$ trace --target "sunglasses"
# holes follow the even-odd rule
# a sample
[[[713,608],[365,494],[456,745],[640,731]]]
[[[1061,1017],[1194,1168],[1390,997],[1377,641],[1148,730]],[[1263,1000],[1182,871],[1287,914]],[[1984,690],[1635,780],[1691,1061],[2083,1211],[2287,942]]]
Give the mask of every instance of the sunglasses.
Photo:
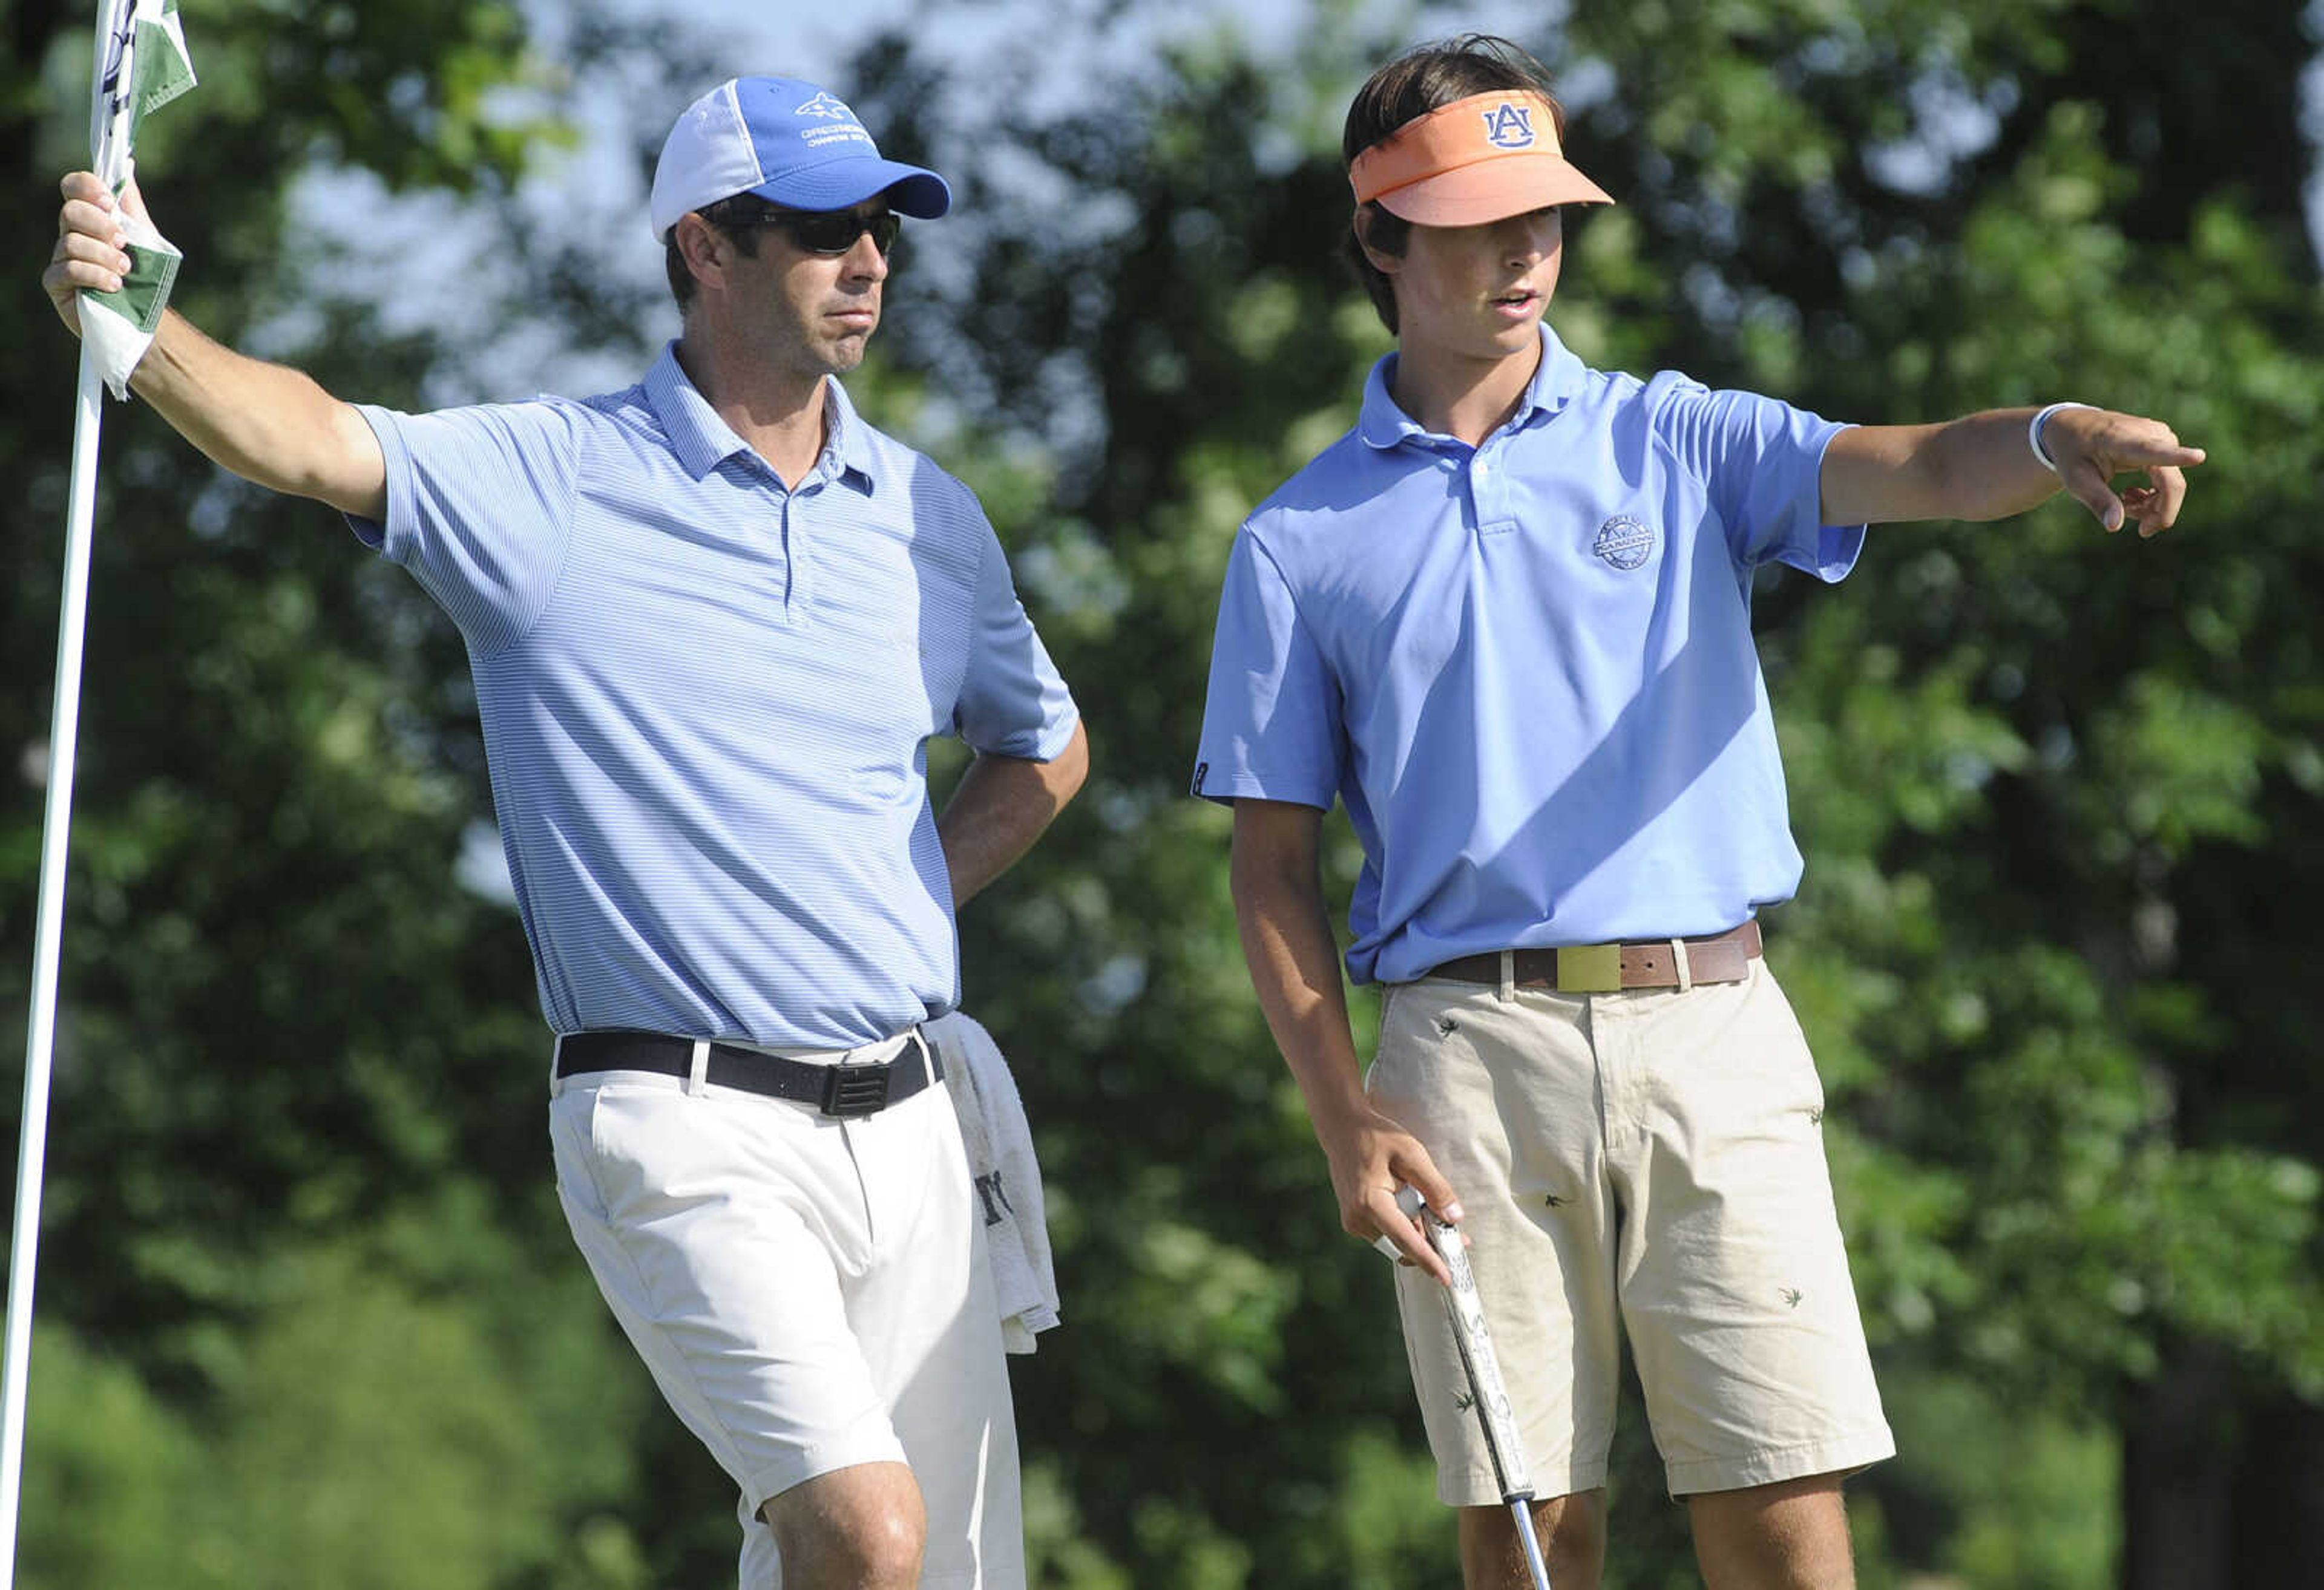
[[[792,243],[806,253],[832,258],[848,253],[859,237],[868,234],[881,256],[889,256],[899,236],[902,218],[890,211],[865,215],[852,211],[763,211],[726,224],[776,228],[785,233]]]

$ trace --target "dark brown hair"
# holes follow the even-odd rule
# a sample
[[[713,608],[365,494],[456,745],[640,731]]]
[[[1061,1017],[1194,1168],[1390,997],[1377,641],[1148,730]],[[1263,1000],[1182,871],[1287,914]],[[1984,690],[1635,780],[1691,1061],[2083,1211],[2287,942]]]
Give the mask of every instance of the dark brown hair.
[[[1564,132],[1564,111],[1550,89],[1547,69],[1523,48],[1496,34],[1470,33],[1416,47],[1376,70],[1356,94],[1348,112],[1342,137],[1343,171],[1360,154],[1413,120],[1471,95],[1514,89],[1537,93],[1549,102],[1561,145]],[[1367,259],[1355,229],[1360,225],[1375,249],[1399,257],[1407,244],[1410,224],[1372,202],[1359,206],[1354,221],[1342,241],[1342,254],[1370,297],[1381,321],[1392,334],[1399,328],[1392,280]]]

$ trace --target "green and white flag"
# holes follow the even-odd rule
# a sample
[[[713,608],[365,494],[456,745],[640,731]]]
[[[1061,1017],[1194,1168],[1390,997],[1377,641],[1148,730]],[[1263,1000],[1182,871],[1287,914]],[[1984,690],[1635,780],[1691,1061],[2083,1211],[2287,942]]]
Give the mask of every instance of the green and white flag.
[[[91,150],[94,170],[118,196],[134,173],[134,145],[146,114],[189,90],[196,81],[182,32],[177,0],[105,0],[98,19],[92,100]],[[149,225],[123,215],[132,267],[117,293],[81,293],[83,336],[115,397],[126,398],[128,380],[158,330],[182,255]]]

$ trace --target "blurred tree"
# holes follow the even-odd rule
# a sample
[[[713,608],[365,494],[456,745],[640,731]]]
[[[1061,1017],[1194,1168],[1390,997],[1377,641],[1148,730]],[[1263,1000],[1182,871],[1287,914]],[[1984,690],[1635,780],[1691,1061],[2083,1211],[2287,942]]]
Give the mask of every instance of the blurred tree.
[[[463,1141],[442,1104],[454,1088],[516,1093],[505,1054],[535,1043],[521,1005],[524,956],[500,906],[454,883],[452,868],[474,808],[472,721],[446,634],[399,576],[354,552],[328,511],[226,483],[138,404],[109,408],[94,587],[51,1192],[57,1265],[45,1296],[65,1312],[163,1325],[225,1307],[180,1236],[230,1245],[284,1222],[328,1230],[439,1173],[509,1166],[515,1141],[503,1125]],[[192,24],[203,89],[148,131],[154,208],[189,257],[179,303],[229,342],[291,305],[302,260],[289,243],[283,179],[324,149],[409,183],[476,188],[507,181],[540,126],[487,117],[481,100],[528,69],[515,14],[504,6],[328,7],[295,29],[265,5],[208,7]],[[3,512],[14,556],[5,735],[18,777],[5,814],[3,988],[21,1010],[37,854],[74,345],[36,293],[12,298],[15,346],[1,446],[23,487]],[[39,6],[14,13],[5,127],[18,236],[53,236],[56,175],[83,161],[88,41],[83,22]],[[347,308],[315,301],[321,326],[309,363],[324,381],[406,400],[436,353],[427,338],[384,342]],[[82,1240],[100,1241],[119,1264],[74,1264]]]
[[[558,1584],[620,1583],[626,1532],[597,1514],[628,1483],[637,1378],[558,1231],[540,1135],[541,1032],[514,914],[457,878],[464,840],[483,809],[472,707],[456,639],[404,577],[363,555],[328,512],[226,483],[137,404],[107,408],[52,1126],[23,1530],[29,1584]],[[213,334],[286,350],[338,390],[408,405],[447,352],[432,333],[386,335],[378,308],[334,295],[311,233],[290,209],[290,178],[320,163],[372,174],[389,192],[470,195],[485,225],[527,156],[565,139],[540,109],[553,83],[512,5],[426,0],[304,8],[226,0],[188,9],[201,90],[152,126],[141,148],[157,216],[189,257],[177,301]],[[0,144],[13,234],[32,240],[1,311],[11,347],[0,454],[18,487],[0,513],[10,564],[0,728],[13,793],[0,811],[0,1006],[21,1023],[31,946],[75,348],[32,284],[53,234],[58,176],[85,161],[90,21],[76,8],[17,5],[0,40]]]
[[[2314,953],[2318,933],[2292,905],[2315,876],[2316,663],[2300,613],[2320,573],[2301,490],[2318,462],[2319,320],[2301,186],[2314,160],[2297,108],[2312,43],[2294,6],[2227,4],[2192,38],[2160,6],[1918,7],[1846,23],[1819,6],[1582,8],[1571,48],[1614,67],[1588,124],[1624,161],[1642,233],[1626,256],[1678,267],[1603,308],[1609,326],[1683,306],[1648,355],[1849,417],[1910,418],[2072,392],[2165,415],[2212,450],[2184,534],[2151,547],[2108,545],[2070,504],[2012,528],[1886,532],[1839,600],[1781,591],[1766,609],[1811,878],[1800,905],[1775,918],[1849,1130],[1905,1199],[1854,1200],[1864,1290],[1895,1351],[1962,1366],[2038,1404],[2104,1408],[2122,1429],[2126,1585],[2291,1583],[2292,1498],[2317,1484],[2316,1167],[2324,1119],[2300,1034],[2313,1000],[2300,980],[2252,974]]]
[[[2111,543],[2070,504],[2007,526],[1885,529],[1841,592],[1774,583],[1759,599],[1810,874],[1803,901],[1775,914],[1775,949],[1832,1083],[1832,1143],[1872,1326],[1894,1370],[1952,1378],[1954,1402],[1908,1402],[1907,1458],[1867,1478],[1858,1513],[1900,1563],[2003,1584],[2101,1584],[2108,1551],[2057,1562],[2036,1518],[1961,1519],[1994,1497],[1911,1447],[1959,1434],[1935,1406],[2010,1407],[2032,1462],[2087,1466],[2080,1506],[2115,1495],[2115,1466],[2089,1458],[2092,1418],[2120,1431],[2126,1585],[2290,1583],[2296,1500],[2312,1492],[2318,1446],[2317,1084],[2303,1059],[2319,770],[2316,665],[2302,615],[2320,576],[2298,491],[2316,477],[2324,360],[2301,200],[2299,76],[2313,51],[2292,7],[2229,3],[2198,32],[2159,5],[1627,4],[1506,20],[1572,86],[1574,148],[1625,204],[1577,220],[1554,322],[1592,363],[1641,370],[1668,364],[1861,420],[1917,419],[2070,394],[2161,413],[2212,450],[2184,530],[2158,545]],[[1221,815],[1178,798],[1198,724],[1216,575],[1240,514],[1349,422],[1360,371],[1384,343],[1329,258],[1347,203],[1333,155],[1344,97],[1368,64],[1428,30],[1429,9],[1392,41],[1323,5],[1292,60],[1260,62],[1224,37],[1094,90],[1087,111],[1029,124],[964,117],[964,216],[986,217],[972,283],[907,310],[904,354],[935,391],[1055,460],[1050,501],[1003,523],[1093,721],[1100,760],[1087,809],[970,938],[971,986],[988,1019],[1026,1041],[1047,1163],[1071,1199],[1062,1233],[1076,1324],[1020,1378],[1031,1448],[1071,1450],[1077,1518],[1145,1583],[1196,1583],[1220,1535],[1285,1575],[1424,1584],[1450,1567],[1430,1530],[1323,1565],[1348,1431],[1408,1428],[1382,1278],[1336,1231],[1303,1123],[1241,984],[1223,892]],[[1685,1582],[1686,1557],[1642,1443],[1630,1441],[1617,1486],[1621,1583]],[[945,72],[898,38],[859,63],[897,135],[944,152]],[[1157,1484],[1208,1469],[1216,1484],[1157,1503]],[[1091,3],[1074,19],[1096,28],[1124,8]]]
[[[2195,27],[2152,0],[1579,2],[1501,18],[1568,86],[1577,154],[1625,203],[1576,221],[1554,321],[1593,363],[1682,369],[1868,421],[2068,395],[2151,409],[2213,450],[2182,531],[2147,546],[2111,542],[2064,507],[2007,526],[1885,529],[1840,591],[1775,582],[1757,600],[1810,874],[1771,951],[1816,1042],[1831,1089],[1830,1145],[1905,1455],[1858,1487],[1867,1586],[1919,1572],[1993,1585],[2285,1584],[2322,1462],[2315,1218],[2324,1084],[2308,1060],[2324,703],[2307,617],[2323,582],[2301,489],[2324,473],[2316,264],[2301,221],[2301,13],[2274,0],[2222,0]],[[485,796],[458,643],[410,584],[346,546],[327,512],[233,487],[133,407],[110,409],[37,1378],[38,1568],[56,1585],[143,1581],[172,1543],[211,1542],[222,1584],[330,1556],[330,1519],[409,1477],[410,1508],[370,1512],[457,1567],[385,1567],[374,1584],[717,1584],[732,1568],[717,1478],[588,1307],[541,1172],[538,1016],[512,916],[458,878]],[[957,218],[912,234],[865,403],[982,490],[1093,731],[1097,771],[1060,831],[963,924],[971,1005],[1012,1052],[1040,1135],[1069,1322],[1017,1370],[1039,1582],[1065,1585],[1451,1585],[1451,1521],[1432,1501],[1381,1263],[1339,1233],[1310,1135],[1248,994],[1225,894],[1223,813],[1185,798],[1220,567],[1240,516],[1350,421],[1359,380],[1387,342],[1332,257],[1348,203],[1334,154],[1345,98],[1370,64],[1439,24],[1327,0],[1285,58],[1200,34],[1057,98],[1057,45],[1141,22],[1126,0],[991,13],[995,53],[975,71],[899,38],[870,48],[846,85],[889,152],[957,177]],[[509,6],[404,0],[307,11],[226,0],[189,18],[206,89],[154,127],[155,206],[190,260],[180,300],[213,333],[282,351],[348,394],[409,405],[485,383],[471,326],[523,326],[629,360],[654,309],[594,239],[520,225],[510,187],[563,94]],[[21,1006],[36,853],[72,347],[22,292],[0,451],[23,487],[0,514],[16,553],[1,725],[23,778],[0,819],[0,988]],[[463,193],[488,267],[459,280],[438,325],[327,292],[286,185],[319,159],[359,194]],[[86,23],[20,4],[0,47],[18,234],[50,234],[54,175],[78,159]],[[1618,1456],[1616,1584],[1692,1583],[1683,1538],[1634,1402]],[[570,8],[558,58],[697,87],[706,64],[593,4]],[[98,1539],[84,1521],[133,1512],[168,1525]],[[380,1420],[383,1467],[339,1448]],[[335,1384],[321,1335],[365,1349]],[[1330,865],[1344,892],[1355,857],[1339,827]],[[478,1517],[477,1485],[528,1519]]]
[[[198,1399],[157,1398],[127,1363],[95,1354],[63,1330],[43,1328],[28,1466],[22,1583],[43,1588],[166,1584],[191,1589],[481,1590],[525,1585],[640,1590],[649,1582],[639,1546],[607,1503],[639,1484],[638,1466],[608,1428],[639,1414],[643,1400],[625,1377],[609,1377],[597,1299],[586,1274],[558,1255],[546,1275],[506,1237],[473,1238],[458,1261],[445,1260],[445,1231],[491,1229],[490,1211],[448,1200],[385,1234],[278,1246],[239,1269],[244,1324],[204,1334],[199,1351],[208,1392]]]

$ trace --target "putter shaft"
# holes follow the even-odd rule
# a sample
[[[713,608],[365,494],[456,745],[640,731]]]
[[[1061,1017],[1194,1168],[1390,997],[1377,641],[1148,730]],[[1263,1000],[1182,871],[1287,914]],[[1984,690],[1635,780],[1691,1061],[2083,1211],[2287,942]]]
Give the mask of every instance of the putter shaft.
[[[1532,1517],[1528,1499],[1517,1499],[1509,1503],[1515,1520],[1517,1535],[1536,1590],[1552,1590],[1550,1579]]]
[[[1456,1229],[1422,1205],[1417,1194],[1407,1187],[1398,1193],[1399,1206],[1420,1218],[1431,1246],[1446,1265],[1452,1282],[1445,1291],[1445,1304],[1503,1499],[1509,1505],[1536,1590],[1553,1590],[1528,1504],[1535,1493],[1463,1241]]]

